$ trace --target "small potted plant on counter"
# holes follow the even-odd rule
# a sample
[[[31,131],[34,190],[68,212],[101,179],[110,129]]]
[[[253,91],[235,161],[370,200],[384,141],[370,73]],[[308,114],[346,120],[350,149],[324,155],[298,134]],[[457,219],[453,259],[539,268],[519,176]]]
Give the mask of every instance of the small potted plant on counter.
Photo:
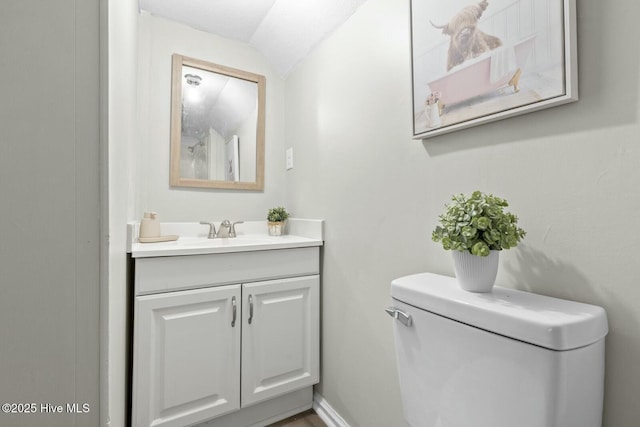
[[[285,230],[286,222],[289,216],[289,214],[284,207],[278,207],[269,209],[267,217],[269,235],[275,236],[279,236],[285,234]]]
[[[463,289],[474,292],[490,292],[493,287],[497,273],[499,257],[499,251],[515,247],[527,233],[517,226],[517,217],[511,213],[504,210],[508,205],[507,201],[498,197],[475,191],[469,196],[462,194],[452,196],[452,203],[447,205],[444,213],[439,216],[439,224],[432,233],[432,241],[441,242],[444,249],[453,251],[454,269],[458,282]]]

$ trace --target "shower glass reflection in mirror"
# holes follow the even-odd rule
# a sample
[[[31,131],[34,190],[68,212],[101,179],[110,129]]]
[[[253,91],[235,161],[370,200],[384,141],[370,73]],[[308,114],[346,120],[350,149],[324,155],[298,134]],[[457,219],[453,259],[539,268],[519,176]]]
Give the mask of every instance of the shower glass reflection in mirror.
[[[264,121],[265,77],[240,70],[174,54],[173,59],[171,156],[171,186],[223,188],[258,190],[263,189],[264,161]]]

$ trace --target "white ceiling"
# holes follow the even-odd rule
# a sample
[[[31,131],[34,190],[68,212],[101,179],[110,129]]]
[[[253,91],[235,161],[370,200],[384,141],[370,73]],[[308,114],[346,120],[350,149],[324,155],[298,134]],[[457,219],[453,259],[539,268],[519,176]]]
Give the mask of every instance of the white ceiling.
[[[227,38],[248,43],[261,52],[271,63],[280,75],[284,77],[321,41],[346,21],[366,0],[139,0],[140,9],[147,11],[152,14],[183,23],[195,28]]]

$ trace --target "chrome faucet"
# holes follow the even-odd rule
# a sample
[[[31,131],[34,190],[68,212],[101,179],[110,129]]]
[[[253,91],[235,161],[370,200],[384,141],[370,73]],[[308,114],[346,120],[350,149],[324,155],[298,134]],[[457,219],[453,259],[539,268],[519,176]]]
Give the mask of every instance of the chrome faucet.
[[[230,221],[225,219],[220,225],[217,232],[216,237],[221,238],[226,238],[230,237],[230,231],[232,227],[232,225]]]
[[[216,237],[216,231],[215,226],[213,223],[201,221],[200,224],[204,225],[208,225],[210,228],[209,227],[208,239],[212,239]]]
[[[208,239],[221,238],[235,238],[236,236],[235,225],[243,223],[243,221],[239,221],[232,223],[228,220],[224,220],[220,225],[217,232],[214,223],[202,221],[201,220],[200,224],[205,225],[209,225],[209,230]]]
[[[224,238],[235,238],[236,236],[235,225],[243,223],[243,221],[239,221],[232,223],[228,220],[225,219],[220,225],[217,233],[215,237]]]

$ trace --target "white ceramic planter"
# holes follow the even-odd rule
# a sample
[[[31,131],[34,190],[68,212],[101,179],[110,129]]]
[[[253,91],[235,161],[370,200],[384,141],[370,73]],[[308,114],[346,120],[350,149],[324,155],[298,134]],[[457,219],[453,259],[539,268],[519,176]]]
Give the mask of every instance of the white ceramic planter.
[[[287,222],[284,221],[280,222],[268,222],[268,234],[272,236],[280,236],[285,234],[285,227],[286,223]]]
[[[454,269],[457,281],[462,289],[472,292],[491,292],[494,285],[497,274],[499,259],[499,251],[492,250],[487,257],[476,256],[468,252],[452,251],[454,263]]]

